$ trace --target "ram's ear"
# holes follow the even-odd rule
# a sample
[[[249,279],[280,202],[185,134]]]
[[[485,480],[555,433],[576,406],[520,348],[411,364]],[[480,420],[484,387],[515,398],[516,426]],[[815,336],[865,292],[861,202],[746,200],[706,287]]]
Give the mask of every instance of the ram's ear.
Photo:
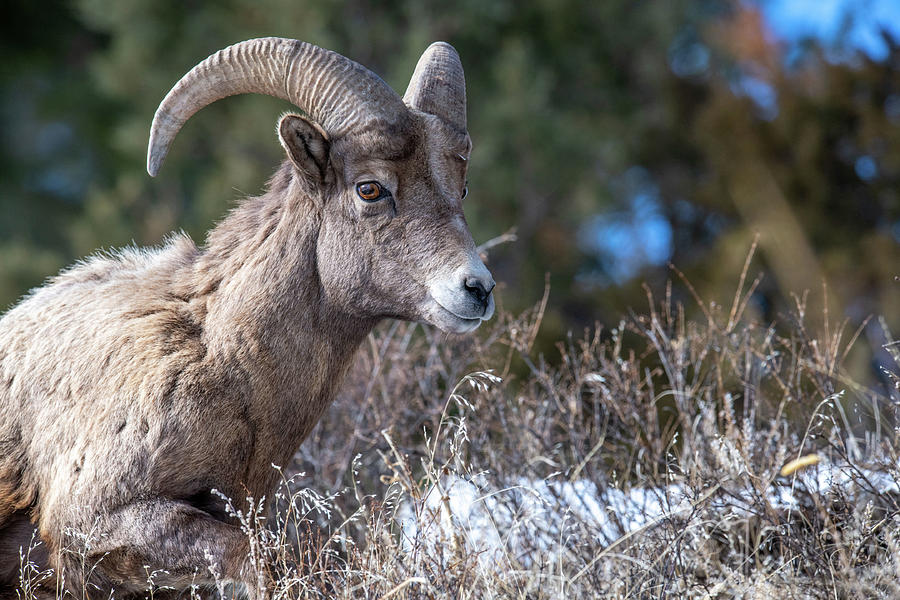
[[[331,145],[327,134],[319,125],[301,116],[294,114],[286,114],[281,117],[278,126],[279,139],[286,152],[288,157],[301,172],[317,182],[325,182],[330,179],[331,166],[330,161],[330,149]]]

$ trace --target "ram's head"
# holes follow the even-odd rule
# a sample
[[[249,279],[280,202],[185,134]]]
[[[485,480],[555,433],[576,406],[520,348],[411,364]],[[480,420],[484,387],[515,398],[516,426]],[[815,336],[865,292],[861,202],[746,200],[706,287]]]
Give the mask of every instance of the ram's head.
[[[322,292],[354,315],[373,318],[390,317],[429,322],[448,332],[462,333],[472,330],[494,313],[493,279],[479,257],[463,214],[462,201],[466,194],[466,173],[471,144],[466,125],[465,81],[459,57],[450,45],[438,42],[430,46],[421,57],[403,99],[373,72],[340,55],[297,40],[269,38],[241,42],[214,54],[186,74],[169,93],[155,115],[148,152],[148,172],[155,176],[177,132],[192,114],[220,98],[243,93],[259,93],[289,100],[305,114],[285,114],[278,123],[278,136],[290,162],[292,177],[284,201],[315,217],[319,229],[315,260]]]

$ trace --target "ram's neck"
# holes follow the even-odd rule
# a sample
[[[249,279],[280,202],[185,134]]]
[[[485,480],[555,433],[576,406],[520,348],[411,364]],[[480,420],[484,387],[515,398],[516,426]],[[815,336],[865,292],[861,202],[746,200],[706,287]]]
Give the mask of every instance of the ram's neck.
[[[314,203],[293,187],[289,167],[282,167],[270,182],[270,191],[263,196],[246,200],[213,231],[195,269],[199,295],[206,298],[204,337],[209,355],[218,368],[235,369],[234,378],[247,387],[242,399],[255,429],[257,461],[268,476],[272,463],[285,465],[331,401],[359,345],[375,321],[351,316],[330,302],[319,281],[316,247],[321,220]]]

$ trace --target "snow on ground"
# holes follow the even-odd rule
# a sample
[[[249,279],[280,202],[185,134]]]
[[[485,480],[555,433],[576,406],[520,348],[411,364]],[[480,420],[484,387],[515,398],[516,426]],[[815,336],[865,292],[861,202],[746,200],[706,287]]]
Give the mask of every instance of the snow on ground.
[[[456,543],[465,544],[470,551],[480,552],[482,561],[492,562],[523,546],[524,539],[549,552],[564,544],[574,523],[587,523],[595,534],[611,543],[622,535],[649,525],[660,518],[690,507],[679,485],[656,489],[633,489],[626,491],[608,487],[602,494],[593,482],[582,480],[570,481],[522,480],[515,485],[501,490],[487,490],[477,477],[473,481],[451,475],[432,488],[420,506],[418,516],[411,502],[404,503],[398,513],[404,544],[409,551],[417,544],[432,548],[449,547]]]
[[[418,548],[431,552],[451,549],[455,545],[465,545],[468,551],[478,552],[483,566],[501,567],[509,553],[518,553],[528,548],[538,548],[552,557],[565,550],[565,545],[577,525],[583,537],[584,528],[608,544],[652,526],[666,518],[684,515],[716,490],[692,492],[679,483],[657,488],[634,488],[624,491],[611,486],[601,490],[591,481],[558,479],[544,480],[521,480],[504,489],[490,489],[482,476],[469,479],[449,475],[430,491],[418,506],[408,500],[400,506],[398,514],[404,547],[408,551]],[[791,509],[800,507],[800,490],[807,498],[811,494],[826,495],[836,489],[851,491],[855,485],[882,492],[899,490],[897,478],[888,473],[861,470],[851,466],[822,463],[787,477],[780,477],[767,491],[767,501],[775,508]],[[726,513],[748,513],[754,501],[752,489],[742,494],[719,497],[712,502]]]

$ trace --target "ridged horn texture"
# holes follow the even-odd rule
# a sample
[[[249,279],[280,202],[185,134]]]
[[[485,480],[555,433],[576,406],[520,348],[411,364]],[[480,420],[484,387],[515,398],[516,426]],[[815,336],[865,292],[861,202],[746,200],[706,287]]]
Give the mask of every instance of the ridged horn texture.
[[[458,53],[451,45],[445,42],[435,42],[428,47],[420,58],[403,98],[407,105],[420,111],[440,117],[449,124],[462,132],[466,132],[466,96],[464,72]]]
[[[184,75],[163,100],[156,112],[152,123],[148,150],[147,169],[151,176],[156,175],[178,131],[194,113],[219,99],[238,94],[255,93],[273,96],[289,101],[305,112],[333,137],[338,137],[357,128],[365,128],[379,121],[389,126],[406,116],[407,109],[397,94],[379,77],[361,65],[343,56],[302,41],[283,38],[260,38],[237,43],[211,55]]]

